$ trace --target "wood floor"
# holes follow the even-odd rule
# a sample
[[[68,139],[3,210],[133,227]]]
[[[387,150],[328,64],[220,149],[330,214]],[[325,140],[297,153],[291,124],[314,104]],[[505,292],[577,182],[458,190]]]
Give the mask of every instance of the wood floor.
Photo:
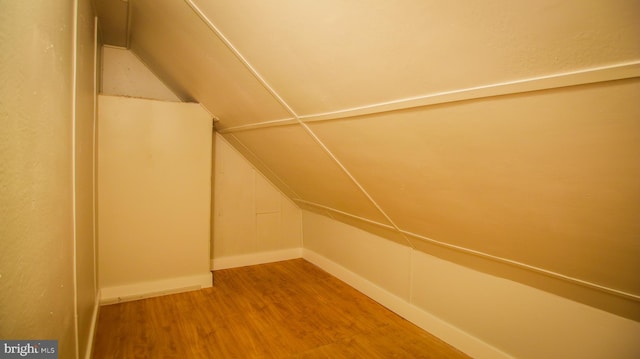
[[[275,263],[216,271],[212,288],[101,307],[94,349],[94,358],[373,358],[468,358],[464,354],[398,316],[317,267],[301,259]]]

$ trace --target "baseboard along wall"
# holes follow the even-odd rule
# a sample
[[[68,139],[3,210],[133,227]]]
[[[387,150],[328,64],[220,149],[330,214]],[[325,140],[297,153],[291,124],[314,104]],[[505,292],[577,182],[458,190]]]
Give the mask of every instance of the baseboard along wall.
[[[292,248],[281,250],[271,251],[254,253],[242,255],[221,257],[212,259],[211,262],[211,269],[216,270],[262,264],[298,258],[302,258],[302,248]]]
[[[153,281],[142,282],[119,286],[107,287],[101,289],[100,294],[100,304],[104,305],[127,301],[135,300],[176,293],[207,288],[212,286],[212,276],[210,272],[197,275],[180,277]]]
[[[303,258],[343,281],[395,313],[467,354],[475,358],[485,358],[506,359],[512,357],[475,337],[414,305],[359,275],[321,255],[309,249],[303,249]]]

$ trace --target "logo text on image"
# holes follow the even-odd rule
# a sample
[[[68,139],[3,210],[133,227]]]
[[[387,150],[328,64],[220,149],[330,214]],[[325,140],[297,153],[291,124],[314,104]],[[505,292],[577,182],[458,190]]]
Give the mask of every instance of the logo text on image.
[[[53,359],[58,359],[58,340],[0,340],[0,359],[9,358],[30,358]]]

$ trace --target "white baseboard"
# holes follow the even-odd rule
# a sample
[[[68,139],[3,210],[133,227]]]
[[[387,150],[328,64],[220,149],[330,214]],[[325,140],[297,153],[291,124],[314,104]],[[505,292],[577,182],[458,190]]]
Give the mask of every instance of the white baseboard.
[[[96,292],[96,296],[90,327],[90,331],[89,333],[87,346],[85,355],[85,359],[90,359],[92,358],[94,342],[97,328],[97,323],[99,315],[100,299],[100,294],[99,290],[97,294]]]
[[[321,255],[309,249],[304,249],[302,257],[306,260],[316,265],[327,272],[348,284],[397,314],[474,358],[492,358],[508,359],[512,357],[494,347],[437,317],[371,282],[359,275]]]
[[[102,305],[135,300],[152,297],[206,288],[212,286],[212,274],[209,272],[197,275],[181,277],[152,281],[130,284],[126,285],[102,288],[100,291],[100,304]]]
[[[211,259],[211,268],[215,270],[233,268],[274,262],[300,258],[302,258],[302,247],[282,250],[254,253],[243,255],[222,257]]]

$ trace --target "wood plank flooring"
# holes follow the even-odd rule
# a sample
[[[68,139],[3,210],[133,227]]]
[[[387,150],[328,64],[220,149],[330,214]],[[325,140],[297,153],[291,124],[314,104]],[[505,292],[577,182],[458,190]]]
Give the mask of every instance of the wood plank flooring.
[[[101,307],[94,349],[94,358],[346,358],[469,358],[464,354],[398,316],[344,283],[302,259],[216,271],[213,288],[111,305]]]

